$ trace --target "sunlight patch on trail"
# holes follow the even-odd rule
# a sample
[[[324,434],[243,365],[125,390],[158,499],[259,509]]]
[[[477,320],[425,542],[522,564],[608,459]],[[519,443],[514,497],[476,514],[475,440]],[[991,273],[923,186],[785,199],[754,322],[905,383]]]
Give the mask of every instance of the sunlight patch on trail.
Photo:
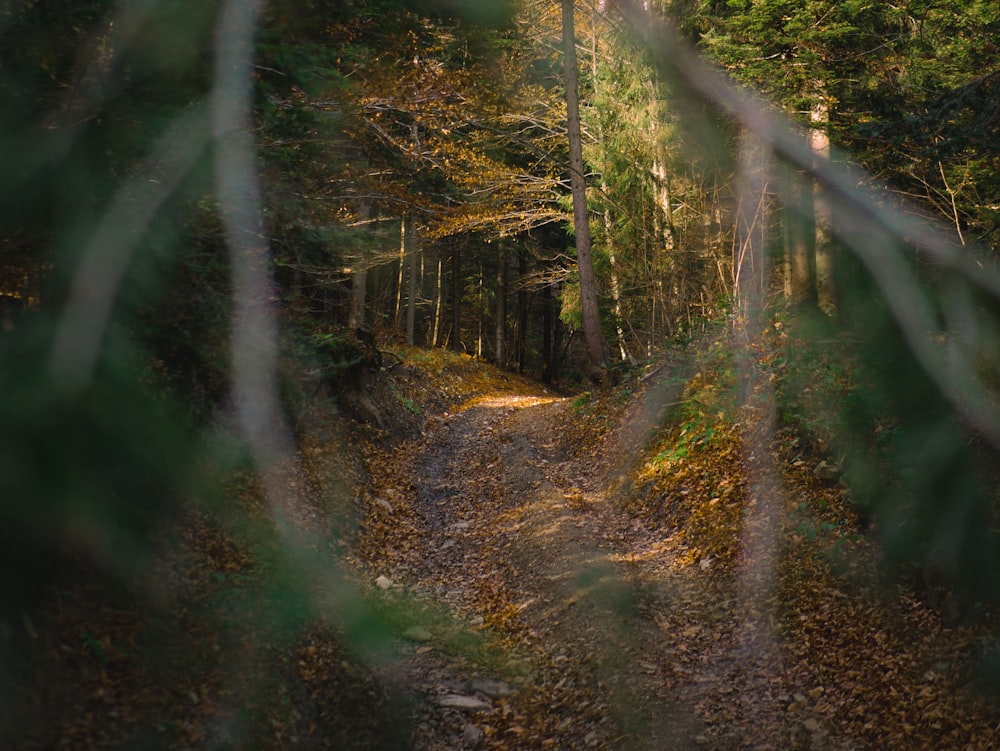
[[[493,409],[502,409],[506,408],[521,409],[564,401],[564,397],[534,396],[508,395],[485,395],[474,397],[463,404],[458,410],[461,411],[475,407]]]
[[[672,560],[676,557],[674,546],[675,540],[672,536],[665,539],[655,541],[641,549],[627,549],[620,552],[616,552],[608,554],[608,560],[617,563],[634,564],[644,562],[661,562],[665,560],[670,560],[672,565],[678,567],[682,564]]]

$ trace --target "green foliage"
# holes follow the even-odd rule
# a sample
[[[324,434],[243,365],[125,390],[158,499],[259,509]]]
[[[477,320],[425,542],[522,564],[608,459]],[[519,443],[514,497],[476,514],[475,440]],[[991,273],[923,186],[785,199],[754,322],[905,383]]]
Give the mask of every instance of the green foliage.
[[[573,330],[582,330],[582,310],[580,294],[579,279],[577,274],[571,273],[567,279],[561,291],[561,306],[559,316],[561,321]]]
[[[372,359],[379,354],[374,353],[352,333],[341,329],[329,331],[315,330],[312,323],[307,320],[290,328],[284,333],[284,351],[282,374],[282,401],[286,412],[297,421],[309,402],[322,390],[335,403],[348,392],[365,389],[364,371],[376,369],[381,364]]]
[[[982,114],[995,110],[1000,53],[996,40],[1000,27],[1000,7],[991,2],[958,0],[903,6],[881,3],[816,0],[769,0],[765,2],[731,2],[724,8],[706,3],[695,24],[702,48],[744,83],[765,94],[806,126],[819,127],[809,120],[814,107],[821,103],[831,114],[828,129],[834,143],[850,150],[851,156],[907,195],[920,197],[969,241],[971,235],[996,248],[996,215],[985,196],[996,195],[996,171],[990,167],[995,153],[995,124]]]
[[[847,332],[838,335],[828,318],[817,310],[805,310],[794,316],[777,311],[770,336],[773,348],[767,364],[775,380],[775,391],[782,421],[793,426],[807,439],[821,445],[832,445],[837,433],[836,422],[840,409],[865,392],[866,385],[858,382],[861,375]]]
[[[310,354],[320,362],[325,374],[335,378],[339,374],[358,367],[364,362],[364,352],[359,341],[352,335],[344,331],[320,332],[313,333],[307,342],[310,352],[303,352],[306,356]]]
[[[65,391],[50,372],[48,358],[52,332],[41,322],[0,338],[0,426],[0,513],[4,580],[0,602],[0,619],[11,624],[48,592],[53,577],[72,557],[81,556],[122,581],[140,582],[151,559],[151,535],[175,509],[178,499],[202,486],[201,440],[193,433],[175,404],[149,388],[144,364],[129,341],[116,332],[110,354],[101,362],[92,382],[80,391]]]
[[[665,434],[660,442],[662,449],[656,454],[651,463],[653,467],[663,464],[670,465],[686,458],[691,454],[712,447],[718,437],[727,434],[736,417],[737,376],[735,355],[725,341],[718,339],[711,345],[700,365],[701,370],[688,380],[680,400],[671,409]]]
[[[410,398],[404,394],[398,392],[392,384],[389,385],[390,390],[396,397],[402,405],[414,415],[419,415],[423,412],[418,405]]]
[[[774,333],[775,348],[771,369],[782,414],[820,454],[844,463],[844,477],[850,488],[850,497],[867,529],[877,535],[893,575],[933,558],[941,579],[966,609],[991,597],[1000,576],[1000,540],[994,532],[998,511],[993,487],[998,465],[998,452],[972,426],[956,415],[950,394],[942,391],[918,361],[869,280],[857,275],[853,286],[844,288],[846,326],[841,327],[815,312],[781,319]],[[929,286],[920,292],[933,298],[934,292]]]
[[[145,283],[137,279],[133,289],[125,291],[129,296],[136,295],[136,305],[134,330],[148,354],[149,377],[155,386],[165,389],[185,405],[196,420],[206,421],[223,405],[229,386],[229,332],[230,320],[228,256],[213,207],[203,206],[174,217],[171,241],[162,250],[161,266],[148,269]],[[160,237],[170,237],[168,228],[162,228]]]
[[[589,410],[591,405],[591,400],[592,398],[590,392],[584,392],[574,397],[571,403],[571,408],[578,414]]]
[[[827,521],[803,520],[798,522],[795,529],[796,533],[811,541],[821,534],[835,532],[838,528],[837,522]]]
[[[605,321],[621,324],[635,350],[676,334],[695,319],[715,316],[714,302],[725,294],[711,256],[717,247],[727,242],[720,227],[705,219],[718,209],[718,193],[726,174],[719,166],[729,162],[730,126],[706,111],[701,102],[687,101],[681,87],[675,87],[655,73],[646,51],[612,29],[596,28],[592,52],[593,106],[583,112],[588,131],[596,135],[584,149],[589,168],[596,174],[589,197],[596,267],[602,283]]]

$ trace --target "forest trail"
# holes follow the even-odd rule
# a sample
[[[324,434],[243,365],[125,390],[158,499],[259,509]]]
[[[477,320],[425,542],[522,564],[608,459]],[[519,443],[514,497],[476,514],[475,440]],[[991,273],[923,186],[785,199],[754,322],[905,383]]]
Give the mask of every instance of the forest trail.
[[[419,690],[427,701],[418,721],[419,748],[572,749],[709,749],[780,748],[847,749],[855,746],[833,739],[821,719],[810,714],[804,688],[782,670],[780,658],[764,641],[754,642],[731,577],[716,575],[710,557],[692,565],[683,546],[627,513],[618,502],[630,461],[666,405],[679,394],[678,378],[648,391],[643,400],[605,421],[596,433],[580,433],[580,400],[520,392],[475,399],[432,423],[419,440],[400,447],[387,463],[396,469],[375,482],[380,505],[392,511],[384,521],[391,545],[374,567],[391,590],[444,606],[452,618],[498,645],[502,655],[489,661],[456,654],[432,624],[412,626],[398,656],[382,669],[388,680]]]
[[[166,531],[155,573],[171,590],[127,589],[92,566],[68,565],[52,595],[23,618],[24,686],[0,748],[163,748],[356,749],[386,751],[524,750],[681,751],[992,751],[1000,746],[1000,708],[984,679],[997,656],[994,620],[948,624],[912,582],[887,583],[876,545],[851,516],[845,485],[815,478],[815,460],[792,428],[777,429],[754,393],[731,409],[724,366],[708,349],[596,393],[564,398],[466,356],[406,350],[406,366],[374,375],[370,402],[384,407],[383,420],[363,423],[318,401],[301,428],[299,460],[281,467],[290,487],[300,489],[290,517],[317,549],[295,551],[300,567],[268,535],[273,520],[252,475],[231,477],[232,505],[213,514],[210,506],[189,504]]]

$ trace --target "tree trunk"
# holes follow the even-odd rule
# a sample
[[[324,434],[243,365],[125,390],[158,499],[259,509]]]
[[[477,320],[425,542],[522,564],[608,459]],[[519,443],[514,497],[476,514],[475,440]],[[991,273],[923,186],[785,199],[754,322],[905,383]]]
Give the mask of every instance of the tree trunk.
[[[366,312],[367,266],[362,262],[359,268],[354,269],[352,275],[352,303],[349,321],[350,329],[366,327]]]
[[[836,310],[836,292],[834,280],[834,260],[836,245],[833,238],[831,209],[828,202],[821,192],[817,191],[814,197],[816,230],[815,241],[815,269],[818,306],[826,313],[833,314]],[[813,107],[810,116],[811,124],[810,139],[813,152],[820,159],[830,159],[830,146],[826,128],[829,123],[829,108],[821,92],[817,102]],[[818,87],[822,93],[821,82]]]
[[[659,211],[654,220],[659,230],[658,235],[665,250],[674,250],[677,245],[677,230],[674,220],[671,192],[670,177],[667,167],[665,148],[661,147],[657,150],[661,152],[652,165],[651,172],[653,177],[655,198]]]
[[[402,323],[402,311],[403,291],[406,275],[406,236],[407,218],[404,214],[400,220],[400,235],[398,269],[398,277],[396,289],[396,295],[394,317],[394,324],[397,329],[401,327]]]
[[[418,299],[418,290],[422,291],[422,258],[418,258],[419,250],[419,241],[416,224],[412,214],[407,212],[404,223],[404,243],[408,260],[408,299],[406,323],[406,335],[407,343],[412,346],[415,342],[415,332],[416,310]],[[411,134],[415,152],[421,153],[421,145],[418,124],[415,120],[410,124]],[[421,273],[421,278],[418,287],[418,269]]]
[[[407,291],[406,340],[411,347],[414,343],[416,304],[417,306],[417,278],[418,246],[417,231],[414,219],[411,215],[407,214],[404,221],[404,239],[405,255],[407,260],[408,280]]]
[[[356,259],[352,271],[352,301],[349,319],[349,326],[352,330],[356,328],[364,328],[366,324],[366,300],[368,273],[367,249]],[[359,207],[358,214],[358,224],[367,227],[370,214],[370,208],[368,202],[362,202]]]
[[[461,272],[462,262],[462,247],[465,241],[464,237],[453,242],[452,256],[451,260],[452,266],[452,310],[451,337],[450,344],[452,351],[458,352],[462,349],[461,335],[462,276]]]
[[[557,313],[558,297],[559,292],[556,283],[545,288],[543,300],[543,318],[544,322],[543,343],[543,366],[542,379],[544,383],[553,383],[558,381],[560,367],[562,331],[559,317]]]
[[[441,324],[441,319],[443,312],[443,288],[442,284],[443,268],[443,260],[439,242],[435,247],[434,254],[436,258],[436,272],[434,281],[433,298],[433,309],[431,338],[431,347],[437,347],[439,343],[439,339]]]
[[[622,361],[626,361],[628,357],[624,336],[619,276],[616,262],[614,230],[610,211],[606,203],[603,212],[604,240],[610,267],[610,282],[618,349]],[[598,9],[596,4],[591,6],[591,72],[594,97],[597,101],[600,81],[598,55]],[[608,172],[607,146],[601,118],[598,116],[598,136],[602,150],[602,160],[601,195],[607,197],[609,190],[605,179]]]
[[[507,310],[508,278],[505,242],[501,238],[498,242],[497,302],[496,317],[496,363],[498,367],[505,368],[507,356],[507,338],[506,334],[507,322]]]
[[[766,156],[760,143],[752,134],[745,134],[742,139],[739,170],[735,182],[738,198],[736,231],[733,244],[733,263],[734,269],[733,296],[741,310],[753,318],[764,304],[768,274],[765,237],[768,219],[766,165]]]
[[[808,306],[817,304],[815,262],[816,236],[812,178],[806,176],[787,164],[782,169],[782,197],[783,201],[782,222],[784,245],[784,261],[785,265],[784,294],[789,303],[794,306]]]
[[[553,370],[553,311],[553,286],[543,288],[543,332],[542,355],[542,382],[549,384],[554,381]]]
[[[484,343],[485,283],[485,276],[482,258],[480,256],[478,283],[477,337],[476,358],[482,358],[483,355]]]
[[[567,131],[569,143],[570,176],[574,213],[574,223],[584,336],[589,360],[592,367],[597,368],[607,359],[609,350],[601,328],[596,279],[593,263],[586,194],[578,93],[578,81],[573,0],[562,0],[564,67],[567,107]]]
[[[606,226],[608,258],[610,269],[611,290],[617,341],[620,358],[623,362],[630,360],[626,345],[624,332],[620,288],[614,244],[611,235],[611,220],[609,210],[604,211],[604,221]]]
[[[528,272],[528,251],[522,246],[518,252],[518,280],[517,303],[517,331],[516,346],[518,373],[523,374],[526,363],[526,342],[529,314],[529,295],[525,285]]]

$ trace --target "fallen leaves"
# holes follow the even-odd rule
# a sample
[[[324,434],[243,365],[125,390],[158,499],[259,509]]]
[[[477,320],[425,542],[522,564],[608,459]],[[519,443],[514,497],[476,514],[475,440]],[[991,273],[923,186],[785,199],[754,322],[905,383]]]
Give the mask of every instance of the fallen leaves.
[[[50,615],[56,623],[31,619],[32,640],[65,683],[44,688],[46,703],[66,706],[53,721],[66,744],[86,748],[119,745],[144,721],[165,744],[189,747],[237,743],[226,728],[239,729],[259,747],[379,747],[387,728],[406,726],[383,686],[392,679],[427,698],[413,720],[412,745],[426,749],[631,748],[642,742],[714,748],[992,748],[998,714],[964,686],[966,665],[988,642],[987,624],[944,629],[938,616],[904,586],[887,592],[880,577],[876,547],[861,534],[840,485],[818,480],[791,432],[756,433],[767,413],[756,402],[741,412],[726,401],[725,372],[703,368],[682,397],[691,405],[663,427],[636,472],[617,485],[604,482],[636,437],[625,429],[638,393],[595,392],[580,400],[556,400],[525,382],[465,358],[406,350],[410,366],[386,376],[423,417],[418,433],[394,436],[368,426],[345,429],[315,414],[300,441],[301,463],[284,475],[299,499],[289,518],[333,564],[341,554],[375,604],[370,630],[395,661],[380,678],[333,620],[297,614],[286,628],[245,628],[266,607],[309,609],[314,583],[302,584],[301,600],[282,600],[268,585],[277,564],[247,543],[238,517],[270,524],[252,477],[233,481],[231,514],[214,515],[194,504],[179,518],[177,548],[158,568],[171,618],[154,634],[130,599],[114,608],[88,572]],[[741,589],[753,552],[770,548],[775,554],[752,598]],[[185,662],[185,669],[154,671],[143,646],[156,638]],[[775,472],[773,498],[749,480],[763,467]],[[750,523],[767,506],[779,512],[777,530]]]

